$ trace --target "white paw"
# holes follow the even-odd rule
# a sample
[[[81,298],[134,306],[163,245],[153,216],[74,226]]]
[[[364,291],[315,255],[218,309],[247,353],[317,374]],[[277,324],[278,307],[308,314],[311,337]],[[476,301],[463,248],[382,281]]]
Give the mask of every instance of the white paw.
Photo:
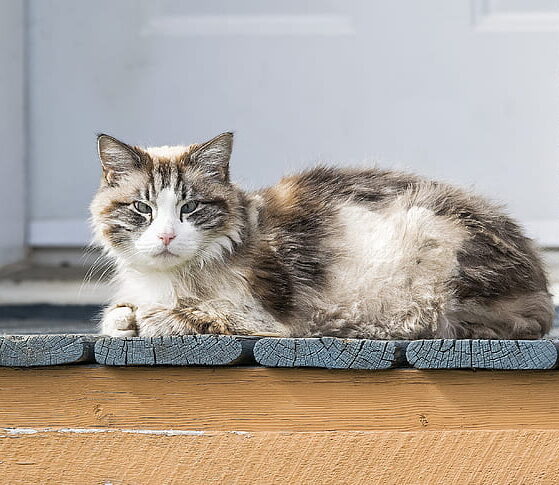
[[[103,334],[114,337],[130,337],[137,336],[137,332],[135,312],[131,307],[125,306],[121,306],[108,311],[105,314],[101,327]]]

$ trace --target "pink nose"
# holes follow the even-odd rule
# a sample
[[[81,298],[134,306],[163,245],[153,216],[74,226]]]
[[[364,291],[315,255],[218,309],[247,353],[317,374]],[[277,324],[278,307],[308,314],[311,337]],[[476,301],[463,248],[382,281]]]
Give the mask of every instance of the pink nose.
[[[176,235],[173,233],[166,233],[159,235],[160,240],[161,239],[165,246],[168,246],[173,239],[175,239]]]

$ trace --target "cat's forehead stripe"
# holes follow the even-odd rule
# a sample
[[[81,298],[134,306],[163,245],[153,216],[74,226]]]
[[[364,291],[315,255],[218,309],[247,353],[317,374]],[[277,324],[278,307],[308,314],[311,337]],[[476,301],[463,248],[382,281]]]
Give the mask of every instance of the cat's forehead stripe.
[[[182,192],[184,197],[185,188],[185,185],[182,178],[177,168],[177,176],[175,182],[174,191],[177,193]]]
[[[159,177],[159,181],[161,189],[168,188],[171,184],[172,178],[177,177],[177,172],[172,170],[171,164],[167,162],[161,163],[157,166],[157,170]]]

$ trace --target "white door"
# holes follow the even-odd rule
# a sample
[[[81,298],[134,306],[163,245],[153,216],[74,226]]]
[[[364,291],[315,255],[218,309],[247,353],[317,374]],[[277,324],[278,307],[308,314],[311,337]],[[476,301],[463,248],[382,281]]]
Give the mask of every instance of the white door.
[[[90,3],[71,0],[31,0],[29,4],[29,105],[30,243],[34,245],[78,245],[88,242],[87,208],[100,176],[95,151],[95,132],[106,132],[137,144],[175,144],[203,140],[228,129],[237,132],[232,169],[235,180],[251,188],[273,183],[283,174],[323,160],[343,165],[366,163],[406,169],[468,186],[506,203],[542,245],[559,246],[559,42],[559,11],[556,1],[397,0],[263,1],[98,0]]]
[[[15,2],[11,0],[0,0],[0,197],[1,218],[0,227],[0,266],[18,261],[24,257],[25,219],[25,201],[24,164],[25,160],[24,133],[25,129],[24,116],[25,81],[24,76],[24,11],[22,2]]]

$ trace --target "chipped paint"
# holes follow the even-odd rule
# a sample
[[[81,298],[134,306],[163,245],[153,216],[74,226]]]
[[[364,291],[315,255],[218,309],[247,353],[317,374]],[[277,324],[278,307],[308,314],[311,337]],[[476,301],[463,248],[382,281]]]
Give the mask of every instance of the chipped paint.
[[[248,437],[252,437],[252,434],[248,432],[244,431],[230,431],[230,433],[238,435],[240,435]]]
[[[58,429],[48,428],[40,428],[36,429],[30,428],[3,428],[4,431],[10,435],[26,435],[40,433],[53,433],[84,434],[107,433],[117,433],[115,432],[138,434],[144,434],[164,436],[200,436],[205,434],[205,431],[189,430],[161,430],[139,429],[116,429],[94,428],[62,428]]]
[[[8,433],[10,435],[20,435],[35,434],[39,431],[31,428],[4,428],[4,431]]]

